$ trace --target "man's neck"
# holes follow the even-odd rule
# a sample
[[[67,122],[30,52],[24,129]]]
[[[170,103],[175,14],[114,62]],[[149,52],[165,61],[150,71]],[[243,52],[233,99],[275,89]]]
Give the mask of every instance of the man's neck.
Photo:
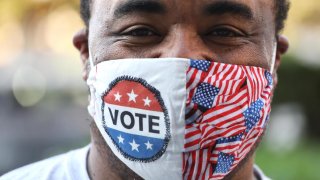
[[[243,164],[239,164],[242,166],[240,168],[236,170],[236,171],[230,178],[230,180],[257,180],[257,179],[254,173],[254,155],[251,155]]]

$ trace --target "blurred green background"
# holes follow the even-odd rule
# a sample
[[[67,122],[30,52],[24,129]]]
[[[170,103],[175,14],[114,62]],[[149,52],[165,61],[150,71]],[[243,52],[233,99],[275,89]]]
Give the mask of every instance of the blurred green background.
[[[0,0],[0,175],[10,170],[41,159],[89,144],[88,114],[86,113],[87,97],[87,88],[81,78],[82,68],[78,53],[72,46],[72,35],[84,26],[78,14],[79,4],[78,0]],[[303,1],[299,0],[291,0],[291,9],[284,33],[289,38],[291,46],[288,54],[284,57],[279,73],[279,83],[274,99],[270,125],[263,141],[256,154],[256,162],[267,175],[273,179],[308,180],[320,179],[320,105],[320,0]]]

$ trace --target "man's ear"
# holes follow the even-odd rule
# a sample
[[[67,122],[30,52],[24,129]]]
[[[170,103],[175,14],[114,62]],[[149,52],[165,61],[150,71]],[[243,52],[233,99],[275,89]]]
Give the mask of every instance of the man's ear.
[[[279,66],[280,68],[281,60],[282,56],[286,53],[289,47],[289,43],[288,39],[284,36],[282,35],[278,35],[277,42],[276,58],[275,61],[273,75],[274,82],[275,88],[278,82],[278,78],[277,73]]]
[[[83,80],[85,80],[86,81],[88,77],[89,71],[88,65],[89,65],[88,59],[89,59],[88,39],[88,31],[85,27],[85,29],[82,29],[75,34],[73,38],[73,45],[78,49],[80,53],[80,57],[83,65],[83,75],[82,73]]]

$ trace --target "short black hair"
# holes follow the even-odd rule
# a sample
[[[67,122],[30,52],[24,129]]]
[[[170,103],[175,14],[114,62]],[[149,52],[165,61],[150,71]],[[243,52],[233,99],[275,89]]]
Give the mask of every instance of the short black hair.
[[[287,18],[290,4],[288,0],[274,0],[275,7],[275,21],[276,23],[275,30],[277,34],[284,28],[284,23]],[[89,26],[89,22],[91,14],[90,13],[90,5],[92,0],[80,0],[80,11],[81,17],[87,27]]]
[[[275,8],[275,20],[276,24],[275,28],[277,35],[282,29],[283,31],[285,20],[287,19],[288,13],[290,6],[290,4],[288,0],[274,0]]]

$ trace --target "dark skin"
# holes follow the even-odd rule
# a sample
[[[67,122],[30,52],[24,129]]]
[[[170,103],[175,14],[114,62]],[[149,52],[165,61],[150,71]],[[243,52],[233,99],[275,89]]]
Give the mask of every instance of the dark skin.
[[[277,85],[277,70],[280,64],[281,57],[288,49],[288,40],[275,32],[275,16],[273,0],[164,0],[146,0],[142,2],[138,0],[93,0],[91,7],[91,17],[88,29],[81,30],[75,36],[73,41],[76,48],[80,51],[81,59],[84,65],[83,79],[86,80],[89,72],[88,64],[89,48],[92,55],[94,64],[111,59],[132,58],[154,58],[175,57],[201,59],[226,63],[256,66],[268,69],[274,68],[273,78]],[[106,144],[94,123],[91,126],[92,146],[88,158],[88,171],[92,179],[139,179],[139,177],[116,158]],[[255,179],[253,172],[254,153],[251,153],[227,179]],[[271,59],[276,48],[276,58],[274,63]]]

